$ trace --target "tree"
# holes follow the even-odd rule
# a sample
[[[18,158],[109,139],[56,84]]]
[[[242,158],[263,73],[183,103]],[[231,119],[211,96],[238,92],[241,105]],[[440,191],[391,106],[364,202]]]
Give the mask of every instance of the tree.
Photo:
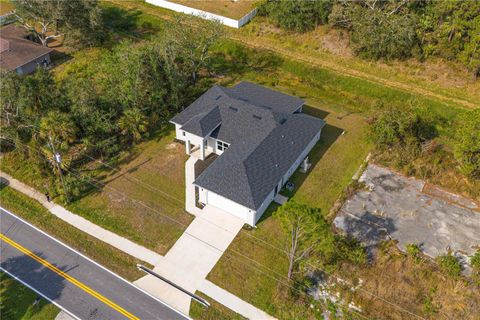
[[[39,137],[44,143],[47,146],[45,150],[49,150],[46,154],[50,162],[55,163],[55,154],[61,152],[66,152],[75,140],[77,131],[76,126],[68,114],[55,111],[51,111],[46,116],[41,119],[39,131],[38,133]]]
[[[127,109],[124,114],[119,120],[118,124],[122,134],[130,138],[133,143],[136,143],[141,140],[143,136],[147,131],[147,122],[146,117],[142,114],[140,110],[135,108]]]
[[[421,35],[423,52],[425,57],[432,55],[440,56],[449,60],[457,60],[463,63],[472,73],[476,78],[480,72],[480,2],[475,0],[465,0],[463,1],[433,1],[429,2],[424,13],[420,17],[420,21],[418,33]]]
[[[334,252],[334,248],[335,238],[328,224],[321,214],[320,209],[311,207],[290,200],[277,210],[273,215],[279,220],[283,230],[289,234],[289,240],[286,246],[286,253],[288,258],[289,264],[287,276],[290,281],[299,268],[304,270],[307,265],[319,265],[319,259],[329,260],[325,258],[332,256]]]
[[[259,9],[261,15],[266,15],[271,19],[279,26],[288,30],[299,32],[304,32],[312,30],[321,24],[326,24],[328,20],[328,16],[331,10],[331,1],[325,0],[308,0],[302,1],[280,0],[267,0]]]
[[[332,25],[346,28],[351,30],[351,39],[356,53],[364,58],[375,59],[400,59],[410,57],[414,48],[418,45],[418,41],[416,28],[417,24],[417,18],[413,11],[412,6],[409,1],[379,1],[362,0],[358,1],[337,1],[334,6],[331,14],[329,18]]]
[[[198,73],[201,68],[208,68],[211,57],[211,47],[218,42],[224,33],[222,25],[217,21],[207,20],[197,21],[193,18],[185,15],[176,15],[172,23],[165,34],[164,45],[166,54],[175,57],[176,63],[184,63],[184,68],[191,76],[193,83],[197,80]]]
[[[59,0],[11,0],[16,7],[15,14],[19,21],[29,32],[33,33],[36,37],[44,46],[48,46],[48,41],[62,36],[66,33],[76,33],[81,35],[86,38],[98,35],[98,26],[101,25],[101,13],[96,0],[73,0],[69,1]]]
[[[460,117],[456,126],[457,128],[454,141],[454,153],[457,160],[460,164],[463,172],[468,175],[475,178],[480,178],[480,108],[463,113]]]
[[[33,130],[38,124],[38,119],[50,110],[60,106],[63,102],[59,96],[59,92],[55,82],[50,72],[40,68],[33,74],[25,77],[21,77],[12,72],[5,72],[1,73],[2,85],[0,86],[1,100],[0,113],[6,129],[12,134],[16,134],[21,133],[30,137]]]
[[[67,114],[56,111],[51,111],[46,116],[41,119],[40,124],[39,137],[42,141],[44,145],[42,150],[48,162],[51,166],[55,174],[58,175],[62,184],[66,199],[69,203],[69,197],[63,174],[63,168],[67,167],[72,157],[67,152],[70,146],[74,141],[76,137],[76,128],[74,123]]]

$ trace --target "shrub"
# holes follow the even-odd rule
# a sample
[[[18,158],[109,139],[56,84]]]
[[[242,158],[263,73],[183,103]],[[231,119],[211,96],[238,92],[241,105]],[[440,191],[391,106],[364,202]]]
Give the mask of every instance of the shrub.
[[[422,252],[419,245],[412,243],[406,245],[406,249],[407,255],[413,258],[416,263],[417,261],[417,263],[421,261],[421,258]]]
[[[331,1],[323,0],[298,1],[284,0],[268,0],[259,7],[259,14],[270,17],[277,25],[285,29],[298,32],[303,32],[313,30],[317,25],[326,23],[331,10]]]
[[[475,271],[480,272],[480,250],[476,250],[478,251],[471,257],[470,262],[470,263],[472,267]]]
[[[455,157],[460,164],[462,172],[474,178],[480,178],[480,109],[476,109],[465,113],[460,116],[457,125],[457,129],[454,142],[455,153]]]
[[[420,148],[420,143],[435,136],[436,132],[434,125],[429,121],[424,119],[416,112],[411,108],[394,108],[390,107],[379,111],[373,118],[370,123],[370,138],[378,147],[383,148],[396,146],[405,148],[409,150],[414,150]]]
[[[457,258],[450,253],[446,255],[438,256],[436,260],[440,267],[443,273],[453,278],[458,278],[461,274],[462,268]]]

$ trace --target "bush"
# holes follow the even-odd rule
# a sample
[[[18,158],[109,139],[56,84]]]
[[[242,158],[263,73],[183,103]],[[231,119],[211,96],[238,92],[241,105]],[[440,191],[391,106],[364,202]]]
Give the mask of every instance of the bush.
[[[460,164],[462,172],[469,176],[476,178],[480,178],[480,109],[476,109],[465,113],[460,116],[457,125],[457,129],[454,142],[455,153],[455,157]]]
[[[417,261],[417,263],[421,261],[421,258],[422,252],[419,245],[412,243],[406,245],[406,251],[408,256],[413,258],[416,263]]]
[[[286,0],[268,0],[259,7],[259,14],[270,17],[277,25],[285,29],[298,32],[303,32],[313,30],[318,24],[326,24],[331,10],[331,1],[323,0],[296,1]]]
[[[418,42],[416,34],[415,23],[415,19],[413,15],[393,15],[389,17],[383,12],[366,12],[362,10],[357,13],[357,17],[353,22],[353,29],[351,39],[354,44],[354,50],[361,57],[369,59],[403,59],[412,56],[412,50]]]
[[[400,109],[391,107],[386,109],[380,110],[378,115],[374,116],[370,123],[370,138],[378,147],[383,148],[396,146],[397,147],[408,147],[414,150],[419,147],[421,142],[428,140],[436,135],[436,131],[434,125],[429,121],[424,119],[416,112],[410,108],[404,108]]]
[[[462,268],[457,258],[450,253],[446,255],[438,256],[436,260],[439,265],[440,268],[443,273],[453,278],[458,278],[461,274]]]
[[[470,263],[472,267],[475,271],[480,272],[480,250],[476,250],[478,251],[471,257],[470,262]]]

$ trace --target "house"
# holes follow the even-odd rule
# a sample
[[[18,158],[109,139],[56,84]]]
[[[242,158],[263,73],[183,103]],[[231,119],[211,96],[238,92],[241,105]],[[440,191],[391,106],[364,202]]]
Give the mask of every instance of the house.
[[[171,120],[176,129],[176,138],[185,142],[186,153],[203,161],[212,154],[218,156],[194,181],[196,198],[200,204],[214,206],[239,217],[253,227],[296,169],[301,165],[320,138],[321,131],[325,124],[323,120],[302,113],[304,100],[248,82],[242,82],[231,88],[214,86]]]
[[[28,34],[23,28],[10,24],[0,29],[0,68],[5,70],[17,72],[19,74],[28,74],[34,72],[39,65],[46,66],[51,63],[50,56],[51,49],[28,39]]]

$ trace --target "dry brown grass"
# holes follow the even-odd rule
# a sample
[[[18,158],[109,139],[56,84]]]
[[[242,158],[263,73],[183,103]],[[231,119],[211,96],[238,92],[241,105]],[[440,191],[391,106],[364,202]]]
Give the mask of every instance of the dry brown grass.
[[[14,9],[14,7],[12,3],[6,0],[1,0],[0,3],[0,15],[3,15],[10,12]]]
[[[172,2],[187,6],[193,8],[199,9],[207,12],[216,14],[235,19],[240,19],[248,13],[255,8],[255,6],[258,1],[248,0],[240,0],[236,1],[228,0],[169,0]]]
[[[151,249],[161,254],[165,254],[183,232],[193,218],[184,211],[184,165],[186,158],[184,147],[178,143],[174,142],[174,131],[166,130],[156,137],[139,145],[132,151],[120,158],[118,170],[107,169],[100,180],[106,186],[70,205],[73,211],[102,226]]]
[[[363,290],[357,290],[353,295],[348,290],[344,293],[353,296],[353,301],[362,306],[363,314],[370,318],[387,319],[413,319],[418,318],[411,313],[425,319],[466,319],[477,320],[480,313],[480,295],[478,294],[480,287],[464,279],[455,280],[443,275],[429,258],[424,257],[418,264],[413,258],[407,257],[398,250],[393,242],[382,245],[375,262],[370,266],[361,268],[349,266],[344,266],[339,276],[353,281],[359,279],[364,279]],[[398,306],[387,304],[377,297],[390,301]],[[355,275],[354,280],[351,275]]]

